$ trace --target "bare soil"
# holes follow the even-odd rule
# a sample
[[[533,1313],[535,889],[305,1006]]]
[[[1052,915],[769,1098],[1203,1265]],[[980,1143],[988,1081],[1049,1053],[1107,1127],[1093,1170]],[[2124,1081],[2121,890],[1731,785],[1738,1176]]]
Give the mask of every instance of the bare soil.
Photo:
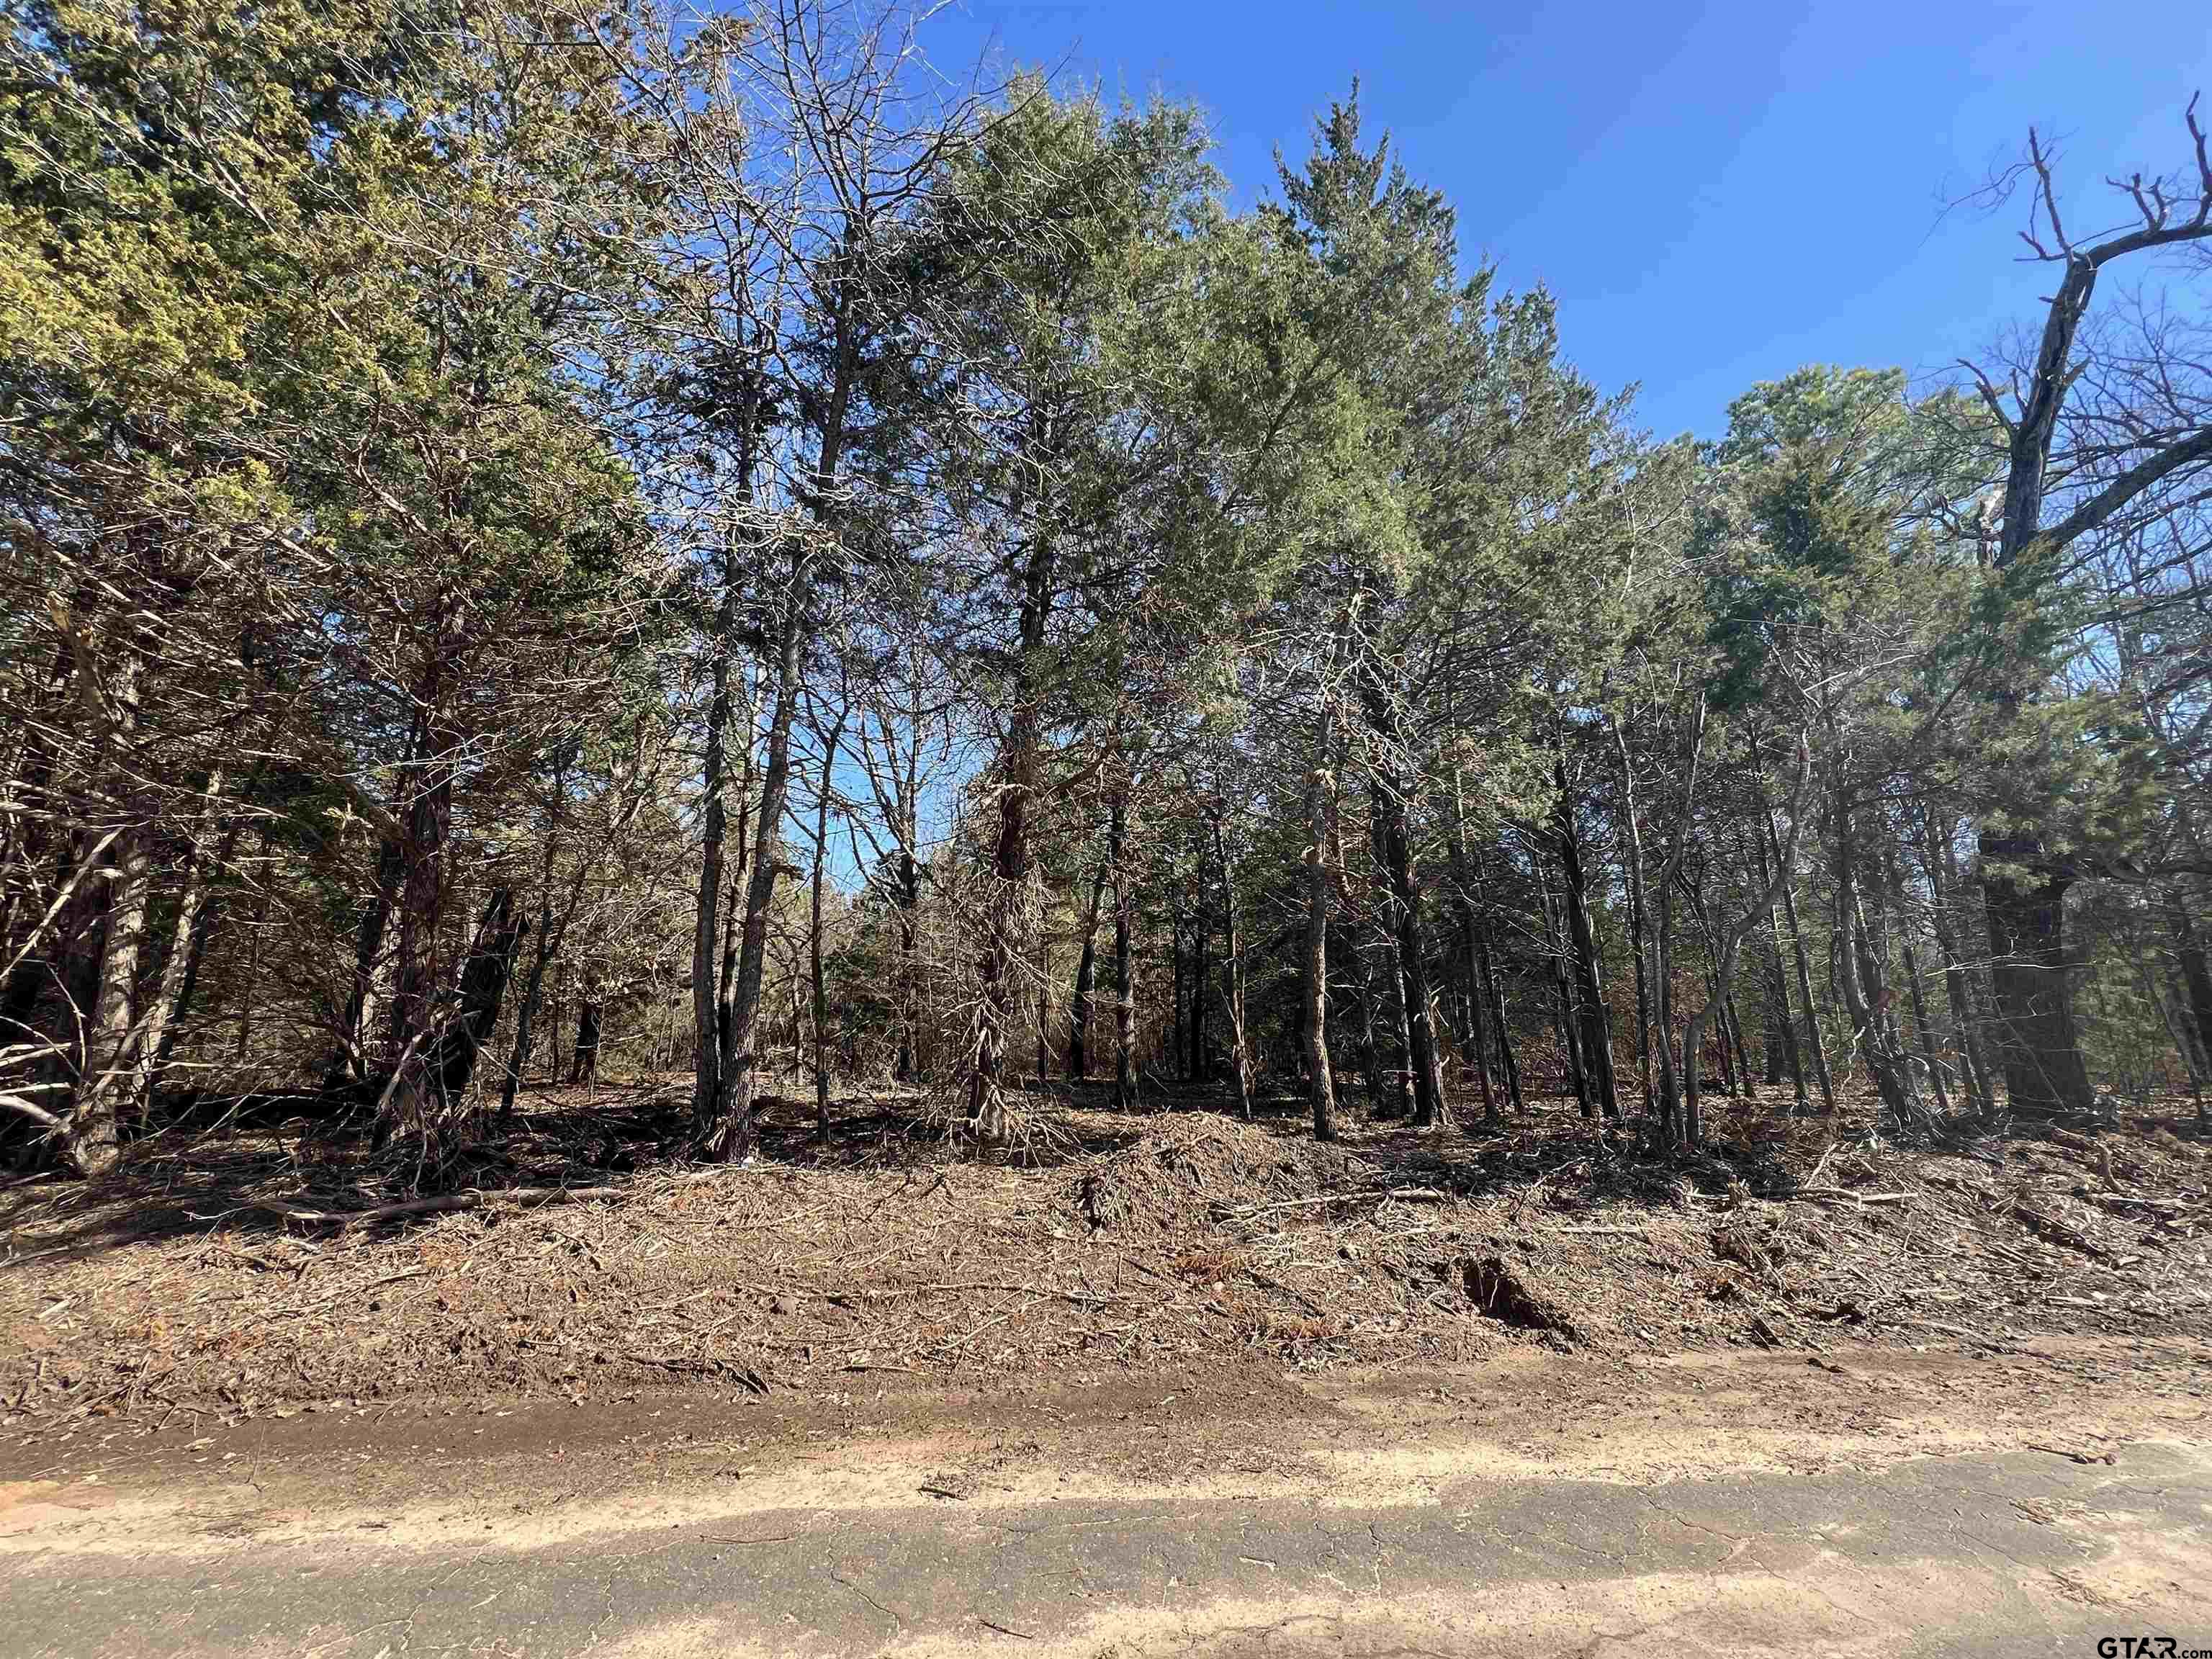
[[[1378,1378],[1559,1354],[1613,1365],[1767,1349],[1814,1380],[1847,1348],[2022,1362],[2043,1376],[2081,1367],[2166,1364],[2180,1398],[2212,1335],[2211,1152],[2183,1115],[2115,1126],[2016,1126],[1936,1147],[1902,1147],[1751,1103],[1720,1103],[1707,1155],[1654,1155],[1555,1106],[1499,1130],[1351,1124],[1339,1146],[1316,1145],[1291,1101],[1243,1124],[1210,1100],[1123,1115],[1091,1095],[1036,1101],[1061,1128],[1051,1155],[1018,1167],[980,1160],[945,1141],[927,1101],[884,1095],[842,1102],[829,1142],[811,1139],[811,1103],[775,1102],[758,1164],[698,1169],[672,1162],[684,1089],[672,1084],[536,1094],[514,1125],[433,1184],[486,1194],[479,1207],[343,1227],[289,1222],[258,1206],[282,1198],[330,1212],[404,1199],[427,1175],[298,1121],[169,1133],[140,1143],[118,1175],[92,1184],[40,1180],[0,1194],[0,1419],[30,1449],[224,1425],[483,1408],[580,1410],[682,1394],[768,1407],[948,1386],[1007,1400],[1129,1385],[1158,1399],[1169,1378],[1325,1400],[1332,1377]],[[502,1188],[616,1188],[614,1197],[564,1203],[499,1200]]]
[[[393,1401],[313,1414],[268,1412],[222,1424],[87,1422],[0,1443],[0,1555],[47,1550],[185,1555],[361,1531],[380,1544],[433,1549],[459,1541],[515,1550],[610,1532],[665,1528],[697,1516],[790,1510],[896,1511],[945,1504],[999,1509],[1041,1502],[1297,1498],[1336,1508],[1423,1500],[1456,1483],[1536,1478],[1647,1485],[1718,1475],[1877,1471],[1909,1460],[2031,1450],[2070,1467],[2107,1463],[2131,1445],[2205,1443],[2207,1343],[2183,1341],[2110,1346],[2062,1338],[2012,1358],[1838,1345],[1824,1368],[1780,1351],[1720,1351],[1654,1359],[1509,1346],[1474,1364],[1297,1371],[1248,1357],[1136,1376],[1042,1376],[1015,1385],[959,1385],[893,1375],[757,1397],[692,1387],[612,1392],[577,1405],[501,1397]]]
[[[1724,1350],[1652,1358],[1511,1344],[1469,1365],[1287,1367],[1253,1355],[1136,1375],[1037,1374],[1009,1383],[861,1376],[763,1397],[693,1386],[560,1402],[409,1399],[318,1414],[143,1429],[99,1420],[0,1443],[0,1558],[11,1589],[4,1652],[106,1654],[602,1650],[620,1655],[967,1655],[1009,1644],[1077,1659],[1268,1653],[1583,1651],[1599,1631],[1610,1652],[1989,1653],[2087,1650],[2102,1631],[2198,1629],[2206,1615],[2203,1342],[2107,1343],[2053,1336],[2013,1356],[1835,1344],[1820,1355]]]

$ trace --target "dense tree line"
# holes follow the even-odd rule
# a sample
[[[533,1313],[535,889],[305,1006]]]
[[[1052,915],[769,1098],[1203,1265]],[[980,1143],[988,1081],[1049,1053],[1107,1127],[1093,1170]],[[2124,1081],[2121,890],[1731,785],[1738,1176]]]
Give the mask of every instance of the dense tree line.
[[[1574,368],[1553,300],[1468,265],[1453,210],[1364,129],[1355,88],[1256,210],[1232,212],[1194,109],[942,73],[906,15],[859,0],[768,0],[702,13],[539,3],[40,0],[11,4],[0,95],[0,1145],[94,1173],[165,1111],[287,1091],[438,1155],[484,1132],[527,1077],[690,1072],[694,1152],[746,1157],[769,1078],[807,1076],[819,1110],[853,1078],[927,1086],[957,1133],[1018,1146],[1049,1127],[1053,1085],[1097,1078],[1127,1103],[1182,1085],[1302,1095],[1322,1138],[1354,1110],[1434,1127],[1563,1094],[1592,1120],[1694,1146],[1711,1092],[1784,1087],[1799,1111],[1835,1114],[1863,1086],[1893,1131],[2203,1087],[2212,1019],[2205,929],[2212,386],[2205,374],[2212,163],[2192,105],[2170,170],[2081,197],[2039,140],[1989,188],[2052,287],[2019,348],[1927,385],[1893,370],[1812,368],[1744,392],[1717,442],[1658,441]]]

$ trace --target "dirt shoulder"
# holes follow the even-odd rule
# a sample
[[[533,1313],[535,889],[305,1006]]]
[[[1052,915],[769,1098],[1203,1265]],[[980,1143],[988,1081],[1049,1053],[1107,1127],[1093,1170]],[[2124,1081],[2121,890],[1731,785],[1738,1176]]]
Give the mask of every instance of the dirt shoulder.
[[[628,1655],[965,1655],[1000,1647],[1089,1659],[1360,1651],[1500,1653],[1579,1649],[1600,1632],[1621,1652],[1789,1651],[1971,1654],[2084,1650],[2112,1630],[2204,1630],[2212,1449],[2205,1433],[2206,1346],[2056,1341],[2007,1358],[1838,1345],[1824,1353],[1709,1352],[1655,1359],[1512,1348],[1466,1366],[1340,1369],[1321,1379],[1265,1358],[1009,1390],[885,1378],[827,1394],[761,1396],[701,1385],[580,1404],[422,1401],[143,1434],[118,1425],[25,1439],[0,1452],[0,1565],[11,1586],[3,1654],[599,1652]]]
[[[2135,1444],[2205,1445],[2212,1346],[2201,1343],[2107,1345],[2059,1340],[2038,1351],[2004,1358],[1862,1347],[1621,1358],[1512,1349],[1468,1365],[1348,1369],[1316,1377],[1261,1359],[1023,1389],[950,1387],[891,1377],[826,1392],[769,1397],[700,1385],[568,1406],[519,1400],[424,1401],[148,1434],[118,1426],[17,1438],[0,1449],[0,1553],[225,1553],[253,1541],[289,1544],[369,1534],[392,1547],[535,1547],[564,1540],[774,1511],[969,1510],[1065,1501],[1294,1499],[1327,1507],[1428,1503],[1453,1481],[1543,1480],[1646,1484],[1717,1475],[1876,1472],[1913,1459],[2032,1451],[2064,1464],[2099,1463]]]

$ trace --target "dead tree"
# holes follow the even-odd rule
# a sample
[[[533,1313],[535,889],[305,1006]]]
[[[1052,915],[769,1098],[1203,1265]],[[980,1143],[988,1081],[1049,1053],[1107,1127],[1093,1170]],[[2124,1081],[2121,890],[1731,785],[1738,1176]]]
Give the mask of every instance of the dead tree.
[[[2136,221],[2128,228],[2077,241],[2065,228],[2056,194],[2051,154],[2039,131],[2030,129],[2026,158],[1992,188],[2001,197],[2022,180],[2030,187],[2029,227],[2021,234],[2033,258],[2059,268],[2033,360],[2002,393],[1987,375],[1968,365],[1989,410],[2006,434],[2007,458],[1992,564],[2007,575],[2045,563],[2076,541],[2156,501],[2169,486],[2201,478],[2212,465],[2212,420],[2157,420],[2116,455],[2082,455],[2069,469],[2068,506],[2055,521],[2045,522],[2052,458],[2066,407],[2087,367],[2075,350],[2100,275],[2117,262],[2212,238],[2212,161],[2193,97],[2185,113],[2193,169],[2174,179],[2134,176],[2111,181],[2129,201]],[[2052,858],[2036,825],[1985,823],[1979,837],[1980,874],[1991,950],[1998,1060],[2014,1110],[2076,1111],[2089,1109],[2094,1097],[2081,1047],[2064,940],[2065,896],[2081,872],[2075,861]],[[2172,364],[2151,360],[2131,370],[2153,404],[2171,403]],[[1996,693],[2001,710],[2020,708],[2027,688],[2007,685]]]

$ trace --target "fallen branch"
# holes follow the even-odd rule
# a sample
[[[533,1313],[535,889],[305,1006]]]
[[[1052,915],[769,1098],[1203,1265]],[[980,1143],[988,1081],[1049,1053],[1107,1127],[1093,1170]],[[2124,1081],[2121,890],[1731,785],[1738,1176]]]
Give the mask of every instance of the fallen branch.
[[[13,1110],[52,1130],[60,1131],[67,1127],[61,1116],[14,1091],[0,1091],[0,1106]]]
[[[651,1364],[678,1372],[702,1374],[728,1378],[757,1395],[766,1395],[770,1386],[752,1366],[740,1366],[719,1358],[657,1355],[628,1350],[625,1356],[636,1363]]]
[[[2108,1252],[2068,1224],[2019,1200],[2015,1200],[2009,1205],[2009,1213],[2032,1232],[2047,1242],[2061,1244],[2097,1259],[2105,1259]]]
[[[1909,1202],[1920,1196],[1917,1192],[1906,1191],[1869,1193],[1842,1188],[1801,1188],[1785,1195],[1785,1201],[1803,1200],[1820,1202],[1838,1202],[1850,1200],[1863,1204],[1885,1204]]]
[[[1248,1277],[1262,1287],[1291,1297],[1316,1318],[1326,1317],[1326,1311],[1319,1304],[1292,1287],[1255,1268],[1248,1267],[1245,1270]]]
[[[2101,1142],[2093,1138],[2068,1131],[2056,1124],[2045,1124],[2042,1132],[2045,1137],[2058,1145],[2075,1151],[2109,1157],[2109,1149]]]
[[[624,1195],[624,1188],[604,1187],[529,1187],[479,1189],[434,1198],[409,1200],[356,1210],[326,1210],[307,1207],[300,1197],[257,1200],[248,1207],[277,1216],[285,1221],[315,1225],[338,1225],[386,1220],[415,1215],[479,1209],[495,1202],[509,1201],[520,1204],[550,1204],[613,1199]]]
[[[840,1304],[857,1301],[883,1301],[933,1292],[988,1291],[1019,1293],[1085,1304],[1107,1305],[1130,1300],[1124,1297],[1066,1291],[1032,1285],[991,1281],[919,1285],[876,1291],[850,1291],[822,1293],[823,1300]]]
[[[2185,1212],[2191,1206],[2183,1200],[2151,1199],[2116,1193],[2092,1193],[2084,1194],[2087,1201],[2107,1206],[2140,1207],[2165,1214],[2177,1214]]]
[[[1543,1228],[1540,1231],[1549,1234],[1615,1237],[1630,1237],[1648,1240],[1648,1228],[1642,1226],[1582,1225],[1559,1225]]]
[[[1384,1190],[1333,1194],[1317,1197],[1284,1201],[1261,1206],[1212,1206],[1211,1212],[1214,1219],[1241,1219],[1285,1210],[1337,1205],[1395,1200],[1412,1202],[1448,1202],[1458,1194],[1432,1188],[1399,1188]]]
[[[2102,1463],[2112,1466],[2117,1461],[2111,1452],[2094,1453],[2042,1443],[2021,1443],[2024,1448],[2065,1458],[2078,1465]]]

